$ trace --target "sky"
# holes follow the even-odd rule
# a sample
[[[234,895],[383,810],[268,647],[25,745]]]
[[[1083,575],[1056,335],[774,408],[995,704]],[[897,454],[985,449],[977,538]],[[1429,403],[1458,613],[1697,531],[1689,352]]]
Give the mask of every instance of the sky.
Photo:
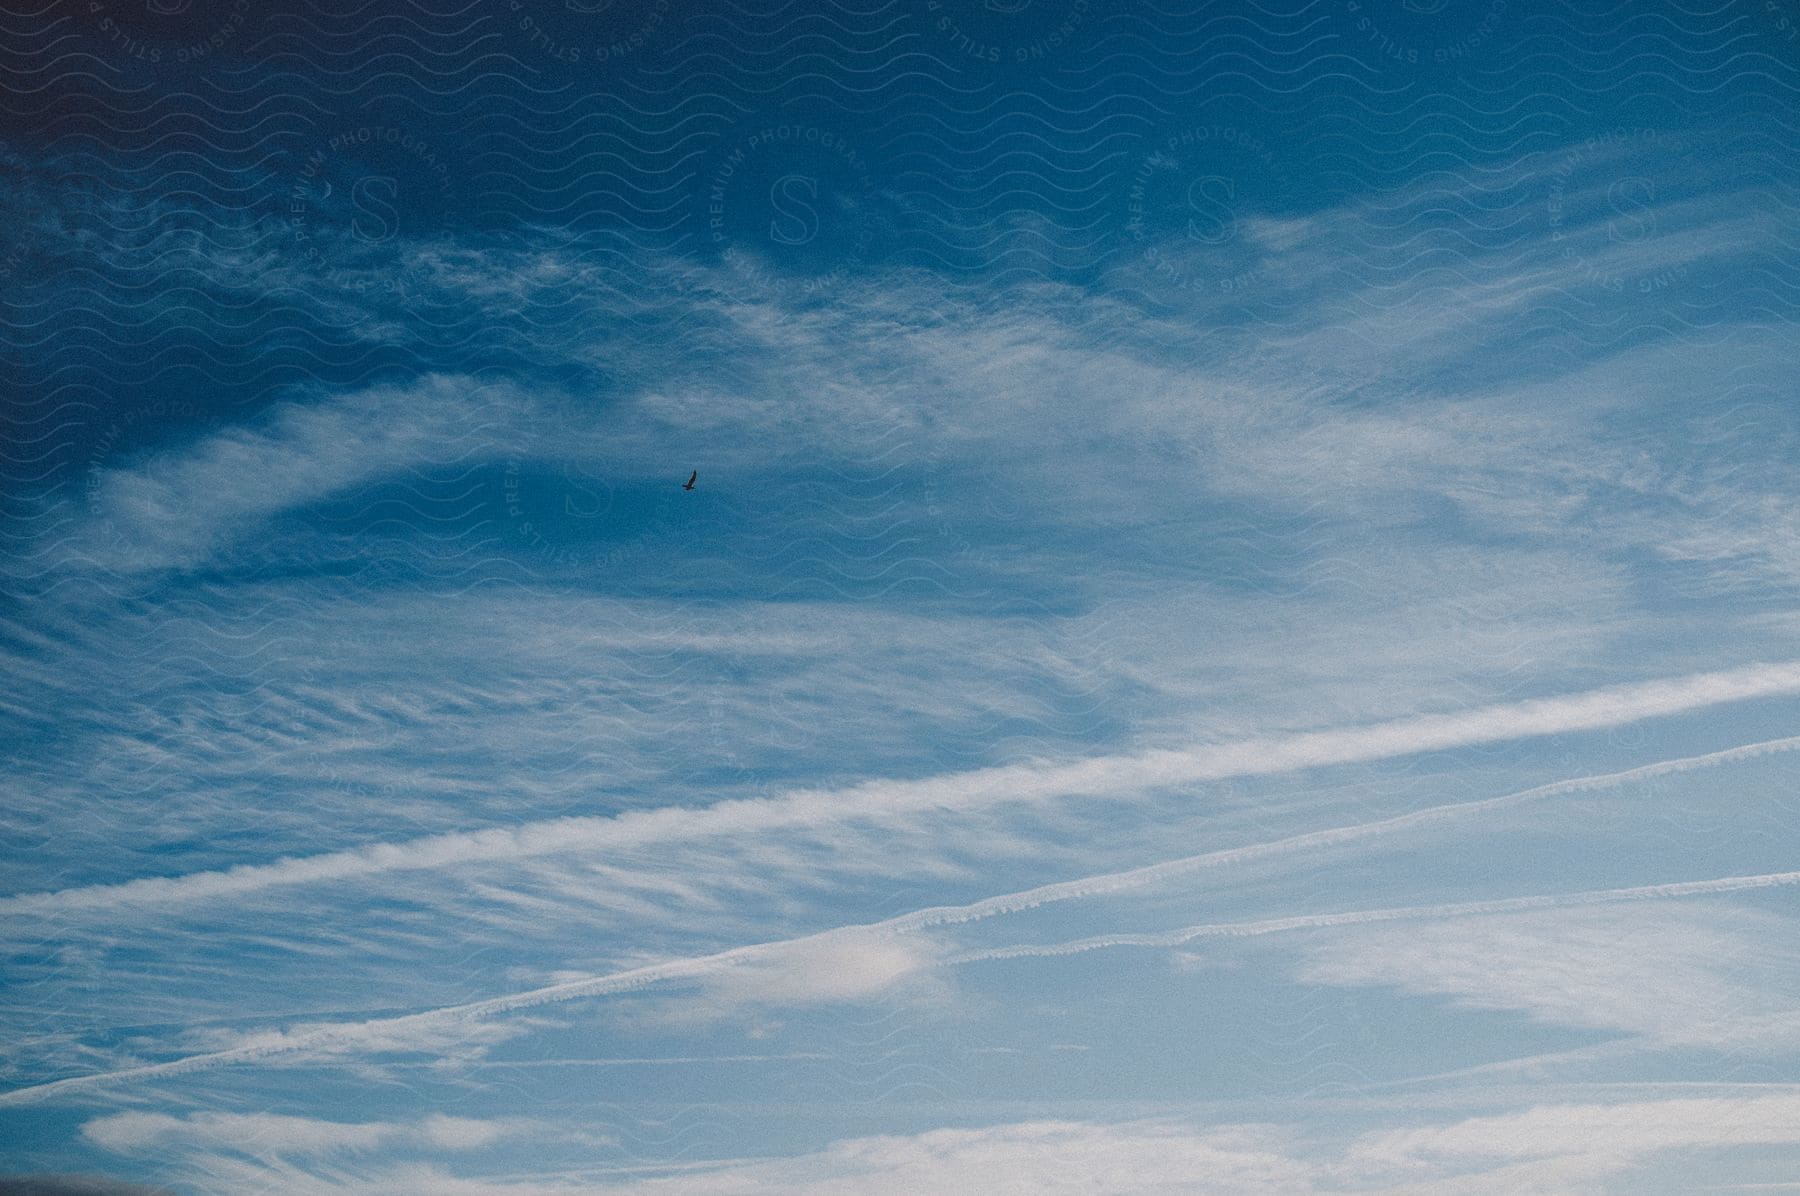
[[[1116,3],[1093,0],[35,0],[0,16],[0,676],[0,1195],[595,1196],[977,1193],[1660,1193],[1800,1190],[1800,152],[1800,10],[1784,0]]]

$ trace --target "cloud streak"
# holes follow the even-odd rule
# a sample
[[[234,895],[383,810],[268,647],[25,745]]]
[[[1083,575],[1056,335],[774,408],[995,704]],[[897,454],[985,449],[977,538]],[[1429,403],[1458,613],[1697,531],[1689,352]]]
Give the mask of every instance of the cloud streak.
[[[116,570],[133,571],[197,565],[257,525],[281,513],[327,499],[360,484],[419,465],[457,460],[480,446],[505,444],[526,405],[516,388],[430,374],[409,385],[376,387],[323,400],[294,399],[276,405],[253,425],[236,426],[208,435],[181,449],[168,450],[98,474],[91,486],[89,519],[73,534],[67,552]]]
[[[344,882],[391,872],[441,868],[575,852],[634,848],[707,838],[805,830],[848,822],[882,823],[936,811],[967,812],[1005,803],[1043,803],[1077,796],[1125,800],[1171,786],[1237,777],[1269,775],[1540,736],[1606,729],[1723,704],[1800,693],[1800,662],[1791,661],[1619,686],[1574,694],[1352,727],[1176,749],[1159,749],[1058,764],[1024,764],[982,769],[924,779],[872,781],[839,790],[804,790],[778,798],[733,800],[695,809],[666,807],[608,817],[559,819],[468,833],[456,833],[237,868],[14,896],[0,901],[0,917],[107,915],[208,900],[226,900],[280,887]]]
[[[114,1153],[138,1153],[175,1145],[257,1154],[286,1155],[371,1150],[398,1140],[439,1149],[470,1150],[487,1147],[518,1126],[511,1124],[433,1114],[417,1124],[386,1122],[352,1123],[266,1113],[198,1113],[182,1118],[165,1114],[131,1111],[90,1120],[81,1127],[84,1138]]]
[[[1019,958],[1064,956],[1120,947],[1170,948],[1205,938],[1250,937],[1293,931],[1419,919],[1442,919],[1725,893],[1800,884],[1800,870],[1570,893],[1532,895],[1483,901],[1348,911],[1241,922],[1206,924],[1152,934],[1113,934],[1054,944],[1023,945],[944,956],[935,949],[901,944],[895,936],[944,923],[969,920],[973,911],[1025,908],[1018,895],[963,907],[919,910],[877,923],[833,929],[801,937],[738,947],[698,957],[673,960],[399,1017],[255,1033],[239,1046],[145,1066],[69,1078],[0,1094],[0,1106],[29,1102],[101,1084],[154,1078],[301,1052],[333,1054],[372,1049],[417,1050],[431,1041],[443,1041],[448,1027],[532,1007],[631,991],[662,983],[692,980],[743,1000],[793,1001],[851,999],[870,996],[938,962],[946,966]],[[715,983],[735,973],[743,978],[739,985]],[[801,970],[827,979],[808,980]]]
[[[1017,958],[1062,956],[1118,947],[1168,948],[1202,939],[1252,937],[1291,931],[1418,919],[1452,918],[1743,891],[1800,884],[1800,871],[1782,872],[1569,893],[1532,895],[1480,901],[1359,910],[1238,922],[1202,924],[1160,933],[1103,935],[1060,943],[995,948],[956,956],[946,962],[957,964]]]

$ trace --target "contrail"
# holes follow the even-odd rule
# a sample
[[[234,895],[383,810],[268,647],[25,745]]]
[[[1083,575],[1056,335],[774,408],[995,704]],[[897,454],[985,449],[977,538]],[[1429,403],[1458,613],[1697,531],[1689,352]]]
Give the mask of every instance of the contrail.
[[[23,1103],[63,1092],[118,1081],[149,1079],[307,1050],[344,1051],[366,1043],[391,1042],[413,1030],[559,1001],[622,992],[669,980],[701,977],[756,956],[837,932],[829,931],[799,939],[743,946],[705,956],[680,959],[459,1005],[443,1007],[409,1015],[256,1034],[240,1046],[159,1063],[73,1077],[0,1094],[0,1105]]]
[[[838,790],[801,790],[781,797],[731,800],[699,808],[667,807],[603,817],[557,819],[474,832],[460,832],[226,869],[0,898],[0,917],[51,916],[81,912],[128,911],[158,905],[229,899],[275,887],[338,882],[385,873],[594,850],[635,848],[664,843],[854,821],[877,823],[933,810],[973,810],[1008,802],[1040,802],[1079,796],[1123,798],[1174,785],[1374,760],[1540,735],[1600,729],[1725,703],[1800,692],[1800,662],[1784,662],[1628,685],[1569,695],[1354,727],[1175,749],[1159,749],[1058,764],[1026,763],[913,780],[877,780]]]
[[[908,932],[940,925],[961,924],[1063,901],[1130,890],[1188,872],[1374,836],[1479,811],[1568,792],[1586,791],[1800,748],[1800,736],[1748,744],[1706,754],[1663,761],[1618,772],[1573,778],[1478,801],[1446,804],[1377,821],[1299,834],[1268,842],[1202,853],[1128,870],[1047,884],[958,906],[927,907],[878,922],[734,949],[726,952],[583,979],[515,995],[398,1018],[329,1025],[295,1035],[275,1030],[244,1046],[155,1065],[59,1081],[0,1095],[0,1104],[25,1093],[48,1094],[65,1086],[80,1086],[103,1079],[145,1078],[321,1046],[348,1030],[418,1026],[429,1020],[475,1017],[527,1005],[606,994],[685,975],[698,976],[764,952],[785,948],[845,930]]]
[[[1156,883],[1190,871],[1349,842],[1569,792],[1590,791],[1800,748],[1800,735],[1750,744],[1705,754],[1662,761],[1622,771],[1568,779],[1486,799],[1440,805],[1376,821],[1307,832],[1267,842],[1197,854],[1123,871],[1057,882],[964,905],[927,909],[893,919],[896,929],[967,922],[1006,913],[1022,911],[1053,902],[1111,893]]]
[[[1800,884],[1800,871],[1775,873],[1562,894],[1536,895],[1483,901],[1339,912],[1243,922],[1204,924],[1161,933],[1100,936],[1054,944],[1026,945],[985,950],[947,958],[944,963],[957,964],[1012,958],[1060,956],[1116,947],[1173,947],[1207,937],[1250,937],[1295,930],[1427,918],[1444,918],[1580,906]]]
[[[1057,902],[1129,890],[1192,871],[1374,836],[1495,807],[1570,792],[1590,790],[1800,748],[1800,737],[1789,737],[1654,763],[1623,771],[1569,779],[1487,799],[1442,805],[1378,821],[1299,834],[1268,842],[1198,854],[1123,871],[1055,882],[958,906],[931,907],[843,930],[908,932],[939,925],[962,924]],[[746,958],[841,932],[835,930],[560,984],[515,995],[398,1018],[325,1026],[295,1035],[275,1030],[244,1046],[155,1065],[78,1077],[0,1095],[0,1105],[29,1092],[47,1095],[66,1086],[82,1086],[105,1079],[146,1078],[315,1047],[327,1047],[347,1030],[417,1026],[429,1021],[476,1017],[527,1005],[602,995],[668,979],[702,975]]]
[[[895,931],[926,924],[944,910],[926,910],[871,924],[838,928],[801,937],[738,947],[704,956],[676,960],[404,1016],[260,1034],[241,1046],[151,1065],[67,1078],[0,1094],[0,1106],[33,1102],[64,1092],[124,1081],[153,1078],[311,1049],[334,1054],[365,1045],[388,1045],[412,1030],[474,1020],[492,1014],[569,1000],[627,991],[668,980],[700,978],[767,955],[835,937]],[[1205,924],[1162,933],[1108,935],[1061,943],[989,949],[945,958],[942,963],[954,965],[1013,958],[1065,956],[1093,950],[1130,946],[1167,948],[1209,937],[1253,937],[1286,931],[1424,918],[1444,918],[1727,892],[1800,883],[1800,871],[1785,872],[1562,894],[1536,895],[1473,902],[1349,911],[1242,922]]]

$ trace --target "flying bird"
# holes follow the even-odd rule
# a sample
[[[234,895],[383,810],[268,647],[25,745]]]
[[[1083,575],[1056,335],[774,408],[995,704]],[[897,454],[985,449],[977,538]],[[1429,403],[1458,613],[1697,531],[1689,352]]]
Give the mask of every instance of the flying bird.
[[[687,491],[691,491],[695,488],[695,484],[697,479],[697,469],[690,474],[690,478],[685,483],[682,488]]]

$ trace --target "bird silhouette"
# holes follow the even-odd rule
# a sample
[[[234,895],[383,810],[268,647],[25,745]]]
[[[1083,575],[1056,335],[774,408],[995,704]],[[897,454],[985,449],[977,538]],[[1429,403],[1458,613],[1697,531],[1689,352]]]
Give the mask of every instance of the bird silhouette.
[[[695,484],[697,479],[697,469],[691,473],[689,478],[682,488],[687,491],[691,491],[695,488]]]

